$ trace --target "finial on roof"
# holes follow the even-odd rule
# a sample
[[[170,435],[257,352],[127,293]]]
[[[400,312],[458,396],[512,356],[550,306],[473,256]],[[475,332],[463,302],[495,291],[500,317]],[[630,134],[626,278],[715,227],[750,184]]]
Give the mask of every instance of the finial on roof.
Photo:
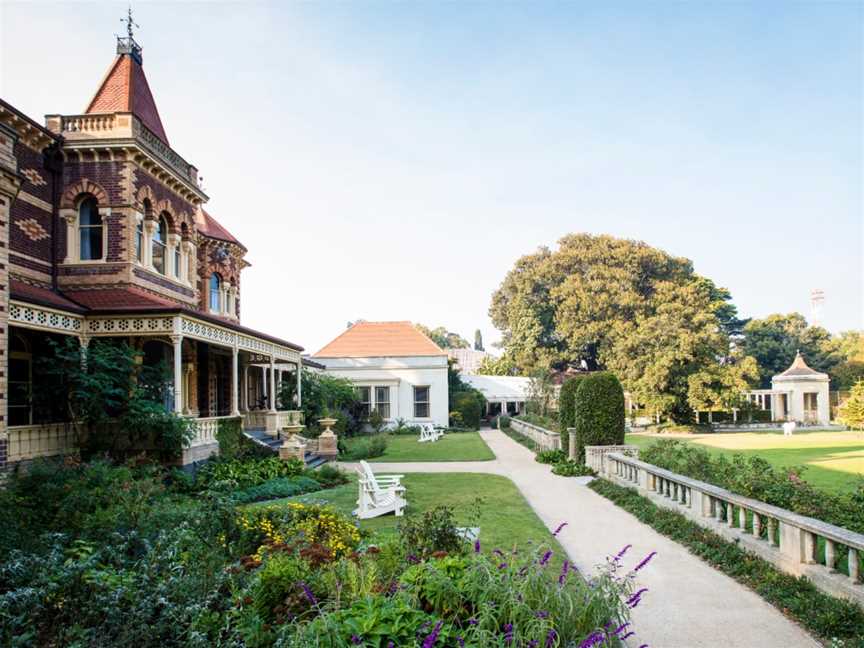
[[[121,18],[120,21],[126,24],[127,36],[124,38],[117,35],[117,55],[127,54],[133,57],[139,64],[143,63],[142,51],[141,48],[134,39],[134,32],[133,28],[141,28],[134,20],[130,3],[126,18]]]

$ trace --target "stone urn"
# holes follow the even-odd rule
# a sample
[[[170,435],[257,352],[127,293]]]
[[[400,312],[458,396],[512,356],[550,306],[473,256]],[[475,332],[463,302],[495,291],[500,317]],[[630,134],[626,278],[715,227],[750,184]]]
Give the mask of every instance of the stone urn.
[[[305,426],[297,424],[283,426],[282,431],[284,438],[283,445],[279,448],[279,457],[283,460],[289,460],[295,458],[304,461],[306,446],[305,442],[298,436],[299,432],[303,430]]]
[[[337,423],[337,419],[333,418],[322,418],[318,420],[319,425],[325,429],[319,436],[319,440],[318,454],[328,458],[335,458],[338,453],[337,436],[333,431],[331,427]]]

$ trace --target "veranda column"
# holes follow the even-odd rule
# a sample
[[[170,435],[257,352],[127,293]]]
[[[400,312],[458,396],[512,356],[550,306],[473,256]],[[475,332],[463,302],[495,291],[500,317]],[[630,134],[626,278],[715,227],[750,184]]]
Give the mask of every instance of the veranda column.
[[[297,402],[296,406],[298,410],[301,409],[302,401],[302,361],[298,361],[297,365],[296,384]]]
[[[232,350],[232,416],[240,416],[239,407],[239,352],[235,342],[235,345]]]
[[[270,368],[270,388],[269,392],[270,406],[270,412],[276,412],[276,380],[275,357],[271,355]]]
[[[171,338],[173,344],[174,386],[174,412],[178,414],[182,414],[182,346],[183,335],[172,335]]]

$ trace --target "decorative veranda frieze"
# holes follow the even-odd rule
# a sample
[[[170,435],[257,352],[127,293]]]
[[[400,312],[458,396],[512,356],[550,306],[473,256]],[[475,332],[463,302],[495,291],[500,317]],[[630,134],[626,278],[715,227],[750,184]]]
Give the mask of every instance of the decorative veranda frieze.
[[[9,323],[15,326],[64,334],[80,335],[84,327],[84,317],[79,315],[25,303],[17,302],[12,300],[9,307]]]
[[[300,354],[297,350],[267,340],[242,333],[186,315],[131,315],[85,316],[12,300],[10,304],[9,321],[11,325],[63,334],[100,337],[119,336],[157,336],[178,335],[233,349],[251,352],[255,357],[300,363]]]

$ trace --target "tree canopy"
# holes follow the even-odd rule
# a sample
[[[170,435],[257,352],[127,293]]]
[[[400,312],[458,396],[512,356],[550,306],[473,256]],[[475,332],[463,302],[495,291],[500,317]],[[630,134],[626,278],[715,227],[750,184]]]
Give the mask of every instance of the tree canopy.
[[[674,256],[641,242],[616,238],[608,235],[570,234],[561,239],[557,251],[543,248],[518,260],[491,299],[490,318],[503,335],[504,356],[524,371],[571,367],[612,370],[640,403],[679,419],[690,417],[690,388],[716,382],[718,374],[734,371],[746,380],[750,369],[735,368],[744,358],[733,358],[731,340],[740,335],[745,323],[739,319],[728,291],[696,273],[688,259]],[[709,368],[715,376],[691,381],[690,377]],[[736,383],[732,377],[723,377],[722,383]]]
[[[443,349],[450,349],[469,348],[470,344],[467,340],[457,333],[452,332],[443,326],[439,326],[434,329],[418,323],[414,326],[423,333]]]
[[[854,340],[850,334],[833,339],[828,331],[822,327],[809,325],[803,315],[796,313],[788,314],[773,314],[761,319],[754,319],[748,322],[744,328],[742,347],[744,353],[755,358],[759,366],[759,380],[761,388],[769,388],[772,376],[780,373],[788,368],[794,359],[796,352],[800,351],[811,368],[830,374],[835,367],[845,359],[841,349],[844,342],[849,350],[854,350]]]

